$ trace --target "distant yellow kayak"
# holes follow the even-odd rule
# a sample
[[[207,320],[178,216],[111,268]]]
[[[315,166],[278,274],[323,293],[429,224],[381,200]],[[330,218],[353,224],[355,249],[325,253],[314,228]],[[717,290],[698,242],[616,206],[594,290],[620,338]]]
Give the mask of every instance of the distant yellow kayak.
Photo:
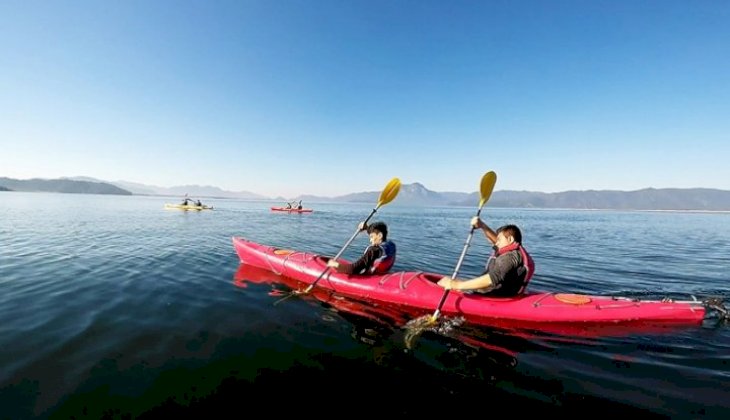
[[[190,205],[174,204],[166,203],[164,207],[167,209],[190,210],[212,210],[213,208],[212,206],[202,205],[203,206]]]

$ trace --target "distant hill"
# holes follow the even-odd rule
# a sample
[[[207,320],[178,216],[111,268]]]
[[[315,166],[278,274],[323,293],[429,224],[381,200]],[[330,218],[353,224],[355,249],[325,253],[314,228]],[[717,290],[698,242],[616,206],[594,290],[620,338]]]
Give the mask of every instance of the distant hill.
[[[126,181],[102,181],[97,179],[86,177],[73,177],[67,179],[87,181],[107,182],[129,191],[136,195],[152,195],[181,197],[186,194],[191,197],[224,198],[233,198],[257,200],[265,200],[269,197],[246,191],[228,191],[212,186],[187,185],[168,187],[163,187]]]
[[[515,208],[596,209],[631,210],[730,211],[730,191],[704,188],[690,188],[686,189],[670,188],[663,189],[648,188],[634,191],[599,190],[571,191],[552,193],[506,190],[494,191],[488,203],[489,207]],[[0,190],[72,192],[103,194],[182,196],[216,198],[234,198],[256,200],[272,200],[282,202],[301,200],[308,208],[314,202],[324,203],[329,202],[376,203],[382,191],[357,192],[335,197],[304,195],[291,198],[276,197],[272,198],[246,191],[228,191],[212,186],[191,185],[168,187],[161,187],[125,181],[110,182],[86,177],[75,177],[56,180],[35,179],[23,181],[0,177]],[[479,201],[479,192],[438,192],[430,190],[420,183],[402,184],[398,195],[391,205],[428,206],[452,206],[475,207]]]
[[[713,189],[697,188],[682,189],[672,188],[661,189],[648,188],[640,190],[628,191],[602,190],[570,191],[554,193],[548,193],[521,191],[495,191],[490,198],[489,205],[493,207],[522,208],[546,208],[591,209],[639,210],[687,210],[710,211],[730,211],[730,191]],[[455,203],[464,206],[472,205],[480,200],[476,191],[469,199]]]
[[[0,187],[0,191],[13,191],[5,187],[1,186]]]
[[[489,207],[508,208],[555,208],[578,209],[652,210],[686,210],[709,211],[730,211],[730,191],[700,188],[680,189],[673,188],[663,189],[648,188],[634,191],[594,190],[551,193],[506,190],[494,191],[489,200]],[[436,192],[429,190],[420,183],[402,184],[399,194],[391,205],[441,206],[477,206],[480,198],[478,192],[467,193],[455,192]],[[305,195],[297,198],[307,202],[353,202],[376,203],[382,191],[370,191],[350,194],[332,198]]]
[[[411,184],[402,184],[399,192],[392,204],[422,206],[445,206],[454,205],[460,201],[468,200],[470,193],[436,192],[428,189],[420,183],[413,183]],[[297,198],[307,202],[316,201],[347,202],[361,202],[376,203],[382,191],[370,191],[368,192],[358,192],[332,198],[305,195]]]
[[[66,179],[35,179],[23,180],[0,177],[0,186],[14,191],[37,192],[79,193],[86,194],[133,195],[128,191],[111,184],[102,182],[77,181]]]
[[[228,191],[212,186],[190,185],[184,185],[165,188],[165,187],[150,186],[121,181],[116,181],[114,184],[128,189],[135,194],[142,195],[157,195],[181,197],[187,194],[192,197],[225,198],[252,199],[250,200],[263,199],[269,199],[265,196],[246,191]]]

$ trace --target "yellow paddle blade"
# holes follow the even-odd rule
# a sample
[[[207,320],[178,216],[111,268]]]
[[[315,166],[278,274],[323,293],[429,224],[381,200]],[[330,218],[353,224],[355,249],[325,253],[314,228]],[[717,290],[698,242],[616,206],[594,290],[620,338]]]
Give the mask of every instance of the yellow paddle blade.
[[[397,195],[400,189],[401,182],[397,177],[389,181],[385,188],[381,193],[379,200],[376,207],[378,208],[392,201]]]
[[[480,204],[479,208],[483,207],[490,197],[494,188],[496,181],[497,177],[495,171],[489,171],[483,175],[480,185],[480,197],[481,195]]]

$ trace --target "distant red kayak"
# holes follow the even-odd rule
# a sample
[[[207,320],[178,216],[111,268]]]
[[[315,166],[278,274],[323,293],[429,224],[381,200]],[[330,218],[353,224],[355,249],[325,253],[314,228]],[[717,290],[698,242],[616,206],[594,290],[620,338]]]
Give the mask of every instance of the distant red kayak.
[[[491,324],[501,322],[573,324],[582,328],[604,323],[638,323],[647,322],[664,324],[700,325],[706,316],[706,304],[700,301],[644,300],[622,297],[532,291],[518,297],[507,298],[491,297],[452,290],[444,304],[441,311],[444,316],[460,316],[471,322],[479,324]],[[445,275],[420,271],[407,272],[403,271],[380,275],[346,275],[330,270],[317,282],[317,287],[330,290],[346,296],[402,306],[415,315],[432,314],[445,290],[435,283]],[[259,244],[243,238],[233,237],[233,244],[241,262],[292,278],[306,284],[311,284],[325,271],[328,257],[320,255]]]
[[[271,211],[281,212],[294,213],[309,213],[313,212],[313,209],[304,209],[306,208],[298,209],[294,208],[278,207],[271,207]]]

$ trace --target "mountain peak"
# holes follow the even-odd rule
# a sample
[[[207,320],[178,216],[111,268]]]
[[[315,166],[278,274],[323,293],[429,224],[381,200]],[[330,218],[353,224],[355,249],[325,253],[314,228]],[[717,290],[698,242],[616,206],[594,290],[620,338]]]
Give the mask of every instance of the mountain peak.
[[[408,184],[404,184],[400,187],[406,191],[415,192],[431,192],[424,185],[418,182],[413,182],[415,183]]]
[[[415,188],[427,189],[424,185],[419,182],[413,182],[415,183],[407,184],[405,185],[408,186]]]

